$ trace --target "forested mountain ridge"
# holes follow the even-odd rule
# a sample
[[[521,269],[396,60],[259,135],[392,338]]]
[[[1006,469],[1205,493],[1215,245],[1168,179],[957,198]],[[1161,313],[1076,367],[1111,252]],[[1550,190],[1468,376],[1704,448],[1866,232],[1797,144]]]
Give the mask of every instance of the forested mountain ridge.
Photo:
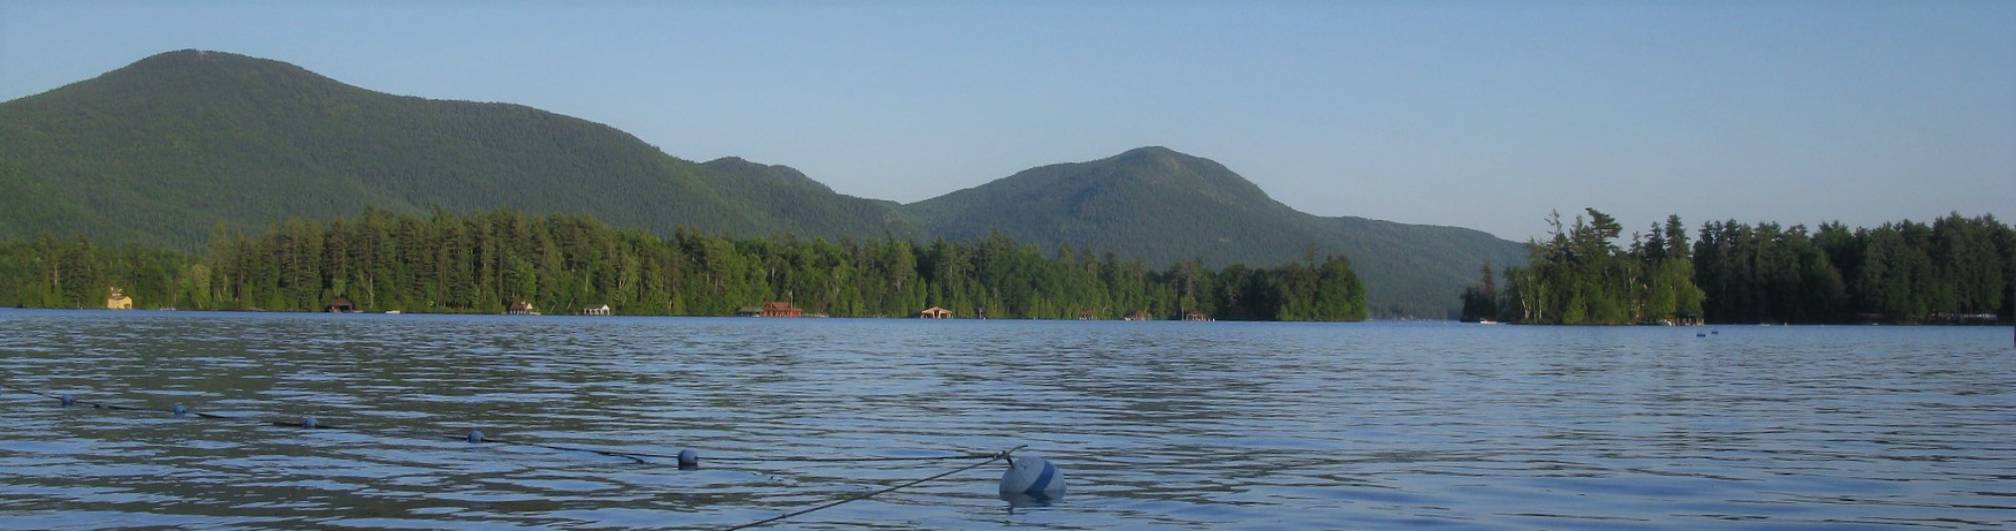
[[[87,234],[109,242],[136,242],[192,250],[202,246],[217,223],[250,231],[289,217],[331,218],[358,214],[368,208],[417,213],[437,208],[462,213],[508,206],[536,213],[588,212],[615,225],[669,233],[678,226],[731,235],[794,233],[812,236],[880,237],[903,227],[886,203],[842,196],[825,189],[781,185],[774,179],[748,179],[675,158],[610,126],[512,104],[438,100],[384,94],[340,83],[291,64],[225,53],[184,50],[156,55],[89,80],[0,105],[0,197],[9,198],[0,214],[0,237],[25,238],[42,231]],[[774,197],[789,197],[789,208],[779,207]]]
[[[898,210],[901,204],[891,201],[867,199],[844,195],[788,166],[760,164],[735,157],[725,157],[701,164],[715,179],[715,188],[732,199],[748,204],[759,212],[792,223],[786,233],[807,236],[843,237],[870,239],[887,237],[916,238],[918,232]],[[819,226],[817,220],[837,220],[839,226]]]
[[[1525,258],[1520,246],[1473,230],[1307,215],[1275,201],[1257,186],[1215,162],[1162,148],[1141,148],[1100,161],[1042,166],[985,185],[910,205],[843,195],[793,169],[728,157],[701,164],[673,157],[623,131],[593,122],[517,105],[395,96],[348,85],[286,63],[226,53],[186,50],[159,54],[89,80],[0,104],[0,240],[83,234],[101,244],[133,243],[188,252],[204,249],[217,227],[252,233],[292,217],[325,220],[358,215],[371,208],[397,213],[471,213],[506,207],[533,215],[582,213],[617,227],[670,235],[679,227],[734,237],[789,235],[810,238],[975,240],[995,231],[1050,251],[1062,245],[1144,259],[1151,268],[1197,259],[1216,268],[1236,264],[1263,268],[1335,254],[1349,256],[1365,280],[1375,313],[1442,316],[1478,261],[1518,264]]]
[[[1043,246],[1074,245],[1141,258],[1154,265],[1199,258],[1210,268],[1233,264],[1268,265],[1328,254],[1349,255],[1355,269],[1367,281],[1368,301],[1376,312],[1436,316],[1454,304],[1448,294],[1463,289],[1477,263],[1519,264],[1525,261],[1525,246],[1478,231],[1453,227],[1404,224],[1353,217],[1322,217],[1300,212],[1273,199],[1254,184],[1216,162],[1160,147],[1143,147],[1097,161],[1040,166],[1003,179],[906,206],[904,210],[932,235],[957,240],[975,238],[997,229],[1013,239]]]

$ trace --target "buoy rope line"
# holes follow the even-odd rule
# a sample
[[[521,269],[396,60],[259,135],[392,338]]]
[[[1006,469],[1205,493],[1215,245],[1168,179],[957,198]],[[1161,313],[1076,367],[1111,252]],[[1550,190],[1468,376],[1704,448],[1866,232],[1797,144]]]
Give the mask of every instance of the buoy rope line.
[[[987,460],[978,462],[930,476],[874,491],[858,494],[823,504],[761,520],[726,528],[727,531],[732,531],[763,526],[783,520],[852,502],[867,499],[881,494],[885,494],[984,466],[998,460],[1012,459],[1011,454],[1028,446],[1020,445],[1010,449],[989,455]]]
[[[977,452],[943,456],[922,456],[888,457],[877,456],[861,457],[785,457],[761,458],[710,457],[708,461],[719,462],[851,462],[902,461],[935,461],[973,459],[984,459],[996,457],[998,453]],[[649,454],[635,454],[656,457],[663,457]]]
[[[486,437],[481,431],[473,430],[465,436],[444,436],[450,440],[465,440],[473,444],[491,444],[533,447],[559,451],[580,452],[630,459],[640,464],[656,464],[646,459],[676,459],[682,468],[697,467],[698,456],[690,451],[673,454],[638,452],[527,442]],[[971,459],[986,459],[973,467],[1006,457],[1006,452],[989,453],[967,452],[954,455],[886,457],[882,456],[847,457],[709,457],[710,462],[757,464],[773,462],[864,462],[933,461]],[[275,426],[349,431],[363,433],[369,431],[359,428],[321,423],[315,416],[305,417],[300,421],[278,421],[192,411],[177,402],[169,411],[174,416],[210,419],[246,421]],[[70,394],[54,394],[0,382],[0,387],[60,401],[66,406],[85,406],[97,409],[124,411],[149,411],[153,409],[113,404],[77,398]],[[412,436],[411,432],[400,435]]]

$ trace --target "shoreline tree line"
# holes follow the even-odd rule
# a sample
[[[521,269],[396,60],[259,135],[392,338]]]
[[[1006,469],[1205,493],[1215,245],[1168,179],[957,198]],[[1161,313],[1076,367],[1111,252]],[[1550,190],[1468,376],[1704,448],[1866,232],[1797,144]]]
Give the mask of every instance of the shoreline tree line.
[[[997,234],[974,241],[917,243],[895,238],[873,241],[776,238],[729,239],[681,229],[666,239],[637,230],[618,230],[585,216],[532,217],[509,209],[465,215],[438,212],[425,216],[371,210],[358,217],[328,221],[290,220],[253,235],[216,228],[202,257],[135,246],[99,247],[82,238],[0,242],[0,306],[39,308],[102,308],[110,288],[120,288],[141,307],[216,310],[318,311],[342,296],[368,312],[502,313],[511,303],[524,300],[549,313],[563,314],[605,304],[625,315],[725,315],[770,301],[787,301],[807,312],[841,316],[908,317],[931,305],[950,309],[958,317],[1074,319],[1116,319],[1135,312],[1153,319],[1180,318],[1193,310],[1214,319],[1352,321],[1366,319],[1365,288],[1344,256],[1314,257],[1273,268],[1228,267],[1212,271],[1194,259],[1157,271],[1135,261],[1063,246],[1050,255]]]
[[[1549,236],[1529,242],[1529,263],[1494,275],[1489,264],[1483,265],[1478,282],[1462,294],[1462,319],[1542,324],[1760,323],[1906,323],[2010,321],[2016,304],[2016,230],[1988,215],[1969,218],[1955,213],[1926,224],[1908,220],[1852,230],[1838,222],[1823,223],[1814,231],[1802,225],[1746,224],[1734,220],[1704,223],[1691,243],[1678,215],[1631,237],[1626,248],[1616,246],[1621,229],[1612,217],[1592,208],[1565,225],[1557,212],[1549,217]]]

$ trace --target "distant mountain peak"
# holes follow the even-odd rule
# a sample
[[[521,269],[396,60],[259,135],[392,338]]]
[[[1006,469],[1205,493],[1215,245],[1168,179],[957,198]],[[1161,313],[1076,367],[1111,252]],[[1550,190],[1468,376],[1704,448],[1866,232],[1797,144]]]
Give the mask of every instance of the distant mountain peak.
[[[160,53],[143,58],[134,64],[140,64],[165,61],[192,60],[227,61],[233,60],[242,61],[272,61],[244,55],[220,51],[196,49],[180,49]]]
[[[1195,159],[1178,152],[1157,146],[1133,149],[1093,163],[1122,167],[1138,168],[1140,171],[1158,174],[1171,174],[1184,171],[1188,165],[1186,159]]]
[[[362,90],[289,63],[226,52],[190,49],[183,49],[155,54],[85,82],[118,85],[116,89],[144,95],[164,92],[187,91],[198,95],[225,92],[241,93],[278,90],[290,93],[306,93],[322,94],[350,90]]]
[[[1133,161],[1151,164],[1170,170],[1176,170],[1198,161],[1209,162],[1208,159],[1194,156],[1161,146],[1146,146],[1127,150],[1106,160],[1119,161]]]
[[[1326,218],[1303,213],[1276,201],[1255,184],[1217,162],[1160,146],[1145,146],[1097,160],[1035,167],[996,181],[905,206],[907,211],[934,235],[956,240],[981,237],[997,230],[1017,240],[1046,249],[1068,244],[1140,258],[1156,266],[1199,257],[1213,267],[1230,264],[1271,265],[1302,259],[1310,251],[1347,254],[1367,281],[1370,299],[1382,310],[1417,315],[1439,315],[1469,281],[1477,263],[1519,263],[1523,247],[1474,231],[1346,218]]]
[[[129,70],[148,70],[165,67],[185,68],[198,66],[216,68],[280,68],[317,77],[322,77],[298,66],[280,61],[260,58],[227,52],[191,49],[184,49],[160,53],[144,58],[114,72]]]
[[[1177,155],[1190,156],[1167,147],[1159,145],[1150,145],[1129,149],[1118,156],[1156,156]]]
[[[0,240],[55,228],[87,234],[101,241],[201,248],[210,229],[220,224],[248,232],[290,217],[328,218],[354,215],[367,207],[399,212],[471,212],[507,206],[534,214],[590,214],[612,225],[671,233],[680,227],[739,235],[790,233],[831,237],[878,237],[909,232],[890,221],[901,217],[888,203],[838,195],[791,168],[724,159],[714,166],[743,166],[746,172],[721,172],[673,157],[631,135],[605,125],[517,105],[397,96],[345,84],[292,64],[231,53],[191,49],[156,54],[111,71],[37,95],[0,103]]]

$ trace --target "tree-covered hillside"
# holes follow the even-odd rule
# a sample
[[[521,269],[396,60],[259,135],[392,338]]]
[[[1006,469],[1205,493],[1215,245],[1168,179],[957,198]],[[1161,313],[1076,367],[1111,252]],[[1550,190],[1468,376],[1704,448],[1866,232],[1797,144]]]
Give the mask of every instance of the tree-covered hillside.
[[[1376,313],[1442,317],[1453,306],[1447,294],[1463,289],[1478,263],[1521,264],[1525,256],[1524,246],[1479,231],[1450,227],[1404,224],[1350,217],[1326,218],[1303,213],[1274,200],[1254,184],[1216,162],[1159,147],[1145,147],[1097,161],[1050,165],[1027,170],[1003,179],[906,206],[905,211],[929,234],[950,239],[970,239],[998,229],[1014,239],[1046,246],[1066,244],[1143,258],[1153,265],[1198,258],[1211,267],[1232,264],[1272,265],[1329,253],[1349,256],[1369,287],[1368,299]]]
[[[759,164],[736,157],[726,157],[701,164],[718,184],[715,188],[731,199],[758,209],[757,213],[789,222],[791,227],[782,232],[803,236],[847,237],[861,239],[888,237],[916,238],[918,234],[897,209],[901,205],[892,201],[872,200],[838,194],[825,185],[788,166]],[[828,222],[837,225],[821,226]]]
[[[217,52],[179,51],[156,55],[90,80],[0,104],[0,240],[84,236],[105,246],[138,245],[187,251],[205,249],[215,227],[249,232],[289,218],[331,219],[378,209],[404,214],[471,213],[506,207],[536,215],[577,214],[666,237],[682,227],[723,235],[973,241],[995,230],[1047,250],[1068,244],[1164,267],[1195,259],[1216,268],[1232,264],[1269,267],[1335,254],[1350,257],[1368,285],[1374,313],[1441,317],[1454,308],[1447,295],[1467,282],[1476,262],[1518,264],[1525,256],[1518,245],[1473,230],[1308,215],[1289,208],[1217,163],[1159,148],[1143,148],[1101,161],[1038,167],[982,186],[907,206],[842,195],[793,169],[729,157],[699,164],[676,158],[612,127],[517,105],[399,97],[350,86],[286,63]]]
[[[672,157],[626,133],[604,125],[517,105],[400,97],[349,86],[290,64],[219,52],[179,51],[157,55],[92,79],[0,105],[0,238],[23,238],[45,233],[90,235],[104,241],[197,249],[217,223],[249,231],[292,216],[331,217],[359,214],[368,207],[418,214],[437,207],[461,213],[507,206],[537,213],[591,213],[614,224],[668,233],[680,226],[738,235],[790,233],[812,236],[878,237],[903,230],[889,204],[838,195],[824,188],[723,172]]]

